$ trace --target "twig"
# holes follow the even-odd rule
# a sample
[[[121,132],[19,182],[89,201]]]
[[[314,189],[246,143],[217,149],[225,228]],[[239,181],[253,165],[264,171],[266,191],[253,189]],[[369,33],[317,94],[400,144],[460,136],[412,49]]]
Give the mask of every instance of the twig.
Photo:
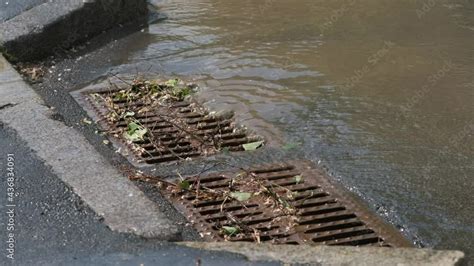
[[[145,126],[141,125],[145,128],[146,128],[149,136],[149,140],[157,149],[160,154],[161,155],[162,155],[160,150],[159,149],[160,145],[166,149],[177,158],[178,158],[181,160],[186,160],[183,158],[178,154],[173,151],[172,148],[169,147],[161,142],[161,140],[154,135],[150,129]],[[158,145],[153,141],[156,139],[158,139]],[[156,126],[156,123],[155,124]],[[154,127],[153,128],[154,130]]]
[[[225,215],[229,220],[230,221],[235,224],[239,226],[245,232],[254,232],[254,229],[248,226],[243,222],[239,220],[234,216],[230,213],[225,213]]]
[[[124,83],[130,86],[132,86],[132,84],[126,81],[120,77],[116,74],[112,73],[110,73],[110,74],[118,79]]]
[[[223,213],[223,209],[224,205],[228,198],[228,197],[227,195],[224,199],[224,200],[221,205],[220,208],[220,212]]]
[[[192,137],[198,140],[201,144],[206,145],[207,145],[205,141],[201,138],[191,132],[190,132],[177,124],[165,118],[162,118],[166,116],[166,115],[161,114],[157,115],[165,120],[165,122],[169,123],[188,134]]]
[[[151,180],[155,181],[159,183],[164,183],[171,186],[178,187],[178,185],[174,183],[163,179],[158,177],[146,175],[140,174],[142,175],[133,175],[133,178],[132,176],[128,177],[133,180],[139,180],[143,181],[148,182]]]

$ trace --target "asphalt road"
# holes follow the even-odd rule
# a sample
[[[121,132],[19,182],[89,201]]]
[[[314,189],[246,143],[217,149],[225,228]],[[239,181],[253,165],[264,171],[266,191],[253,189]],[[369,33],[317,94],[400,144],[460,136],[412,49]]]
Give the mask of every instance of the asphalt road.
[[[11,263],[17,265],[158,265],[195,265],[200,260],[203,265],[279,265],[275,263],[250,263],[241,256],[229,253],[204,251],[178,246],[170,243],[147,240],[129,235],[112,232],[102,223],[100,218],[81,202],[79,198],[42,163],[12,131],[0,125],[0,196],[0,229],[1,255],[0,264],[5,265]],[[8,202],[7,185],[8,161],[9,153],[14,160],[15,192],[14,202]],[[6,257],[8,254],[7,250],[8,233],[14,233],[15,246],[14,251],[14,261]],[[13,231],[8,231],[9,222],[8,217],[12,209],[14,213]],[[7,207],[12,203],[16,207]]]
[[[12,18],[22,12],[32,8],[38,5],[48,1],[49,0],[0,0],[0,23]]]

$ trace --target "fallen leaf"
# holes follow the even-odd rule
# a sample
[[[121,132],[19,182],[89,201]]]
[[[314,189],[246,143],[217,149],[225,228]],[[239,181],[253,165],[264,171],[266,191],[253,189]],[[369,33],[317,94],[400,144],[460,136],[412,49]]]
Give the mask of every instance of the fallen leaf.
[[[191,185],[189,181],[188,180],[184,180],[180,182],[179,181],[178,186],[183,190],[189,190],[189,189]]]
[[[90,124],[88,125],[92,124],[92,121],[88,120],[90,119],[84,118],[83,118],[82,122],[86,124]]]
[[[239,201],[245,201],[249,199],[252,195],[251,193],[245,192],[231,192],[230,194],[230,198],[231,197]]]
[[[176,87],[174,86],[178,85],[179,81],[178,79],[171,79],[167,81],[166,80],[165,85],[171,87]]]
[[[238,234],[240,231],[240,229],[236,227],[228,226],[222,226],[222,229],[223,233],[229,236],[232,236]]]
[[[132,111],[128,111],[126,112],[125,113],[123,117],[125,118],[132,117],[135,115],[135,112]]]
[[[128,125],[127,131],[123,133],[124,138],[133,142],[135,142],[143,140],[144,137],[147,132],[147,129],[141,126],[134,122],[130,122]]]
[[[304,178],[300,175],[296,175],[298,176],[295,176],[295,180],[296,184],[299,184],[303,179]]]
[[[264,141],[256,141],[258,142],[254,142],[245,144],[242,145],[245,151],[253,151],[257,149],[264,144]]]
[[[131,134],[135,133],[133,132],[139,129],[140,128],[140,124],[139,126],[138,124],[134,122],[130,122],[127,126],[128,126],[128,129],[127,129],[130,133]]]

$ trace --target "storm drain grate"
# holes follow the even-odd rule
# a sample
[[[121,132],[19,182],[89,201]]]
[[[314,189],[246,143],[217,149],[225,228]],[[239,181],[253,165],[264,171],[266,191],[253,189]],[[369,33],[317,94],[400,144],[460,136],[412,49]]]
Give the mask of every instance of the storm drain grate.
[[[331,183],[323,173],[311,167],[311,163],[299,162],[297,163],[264,165],[244,171],[240,170],[229,172],[189,178],[190,190],[178,192],[167,190],[166,195],[198,230],[204,239],[212,241],[252,241],[269,242],[277,244],[302,244],[315,243],[329,245],[376,246],[389,247],[407,247],[411,245],[396,229],[384,222],[365,207],[357,198]],[[252,187],[255,182],[266,188],[264,193],[274,193],[274,199],[289,206],[290,213],[278,209],[273,202]],[[241,193],[244,187],[253,194],[249,199],[240,199],[234,195],[249,196]],[[241,177],[241,185],[236,184]]]
[[[138,114],[135,117],[139,123],[150,129],[144,139],[133,143],[128,142],[119,135],[114,136],[113,142],[132,151],[139,161],[148,164],[164,163],[213,154],[222,151],[243,151],[243,144],[258,142],[262,140],[259,136],[249,134],[246,129],[235,124],[232,113],[226,113],[220,116],[210,113],[196,102],[184,101],[176,101],[163,105],[157,106],[138,100],[131,101],[114,99],[112,104]],[[81,96],[92,109],[101,127],[110,132],[126,128],[128,125],[124,118],[112,123],[106,119],[111,110],[107,106],[105,98],[118,90],[96,90],[81,92]],[[149,111],[141,112],[149,107]]]

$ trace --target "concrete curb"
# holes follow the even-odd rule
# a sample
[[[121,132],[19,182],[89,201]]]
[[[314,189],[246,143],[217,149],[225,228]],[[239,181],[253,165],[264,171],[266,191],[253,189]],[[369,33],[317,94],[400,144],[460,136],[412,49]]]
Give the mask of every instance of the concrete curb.
[[[463,252],[457,251],[440,251],[428,249],[402,248],[357,247],[333,246],[276,245],[266,244],[255,244],[232,242],[206,243],[208,242],[181,242],[180,245],[196,248],[215,251],[225,251],[243,255],[251,261],[279,261],[286,264],[323,265],[355,265],[359,266],[400,265],[435,266],[443,266],[458,265],[464,257]]]
[[[158,208],[155,203],[151,201],[130,181],[104,159],[84,137],[74,129],[68,127],[62,123],[51,118],[52,112],[43,103],[36,93],[23,81],[21,77],[0,54],[0,121],[10,128],[16,131],[19,137],[25,141],[28,145],[52,170],[59,178],[72,187],[75,193],[99,215],[103,217],[105,223],[113,230],[120,232],[130,233],[149,238],[158,238],[164,240],[176,240],[180,238],[180,234],[177,228]]]
[[[0,50],[12,61],[25,61],[38,60],[50,55],[53,55],[91,37],[120,24],[134,20],[141,20],[146,21],[148,9],[146,0],[65,0],[52,0],[24,12],[0,25]]]

